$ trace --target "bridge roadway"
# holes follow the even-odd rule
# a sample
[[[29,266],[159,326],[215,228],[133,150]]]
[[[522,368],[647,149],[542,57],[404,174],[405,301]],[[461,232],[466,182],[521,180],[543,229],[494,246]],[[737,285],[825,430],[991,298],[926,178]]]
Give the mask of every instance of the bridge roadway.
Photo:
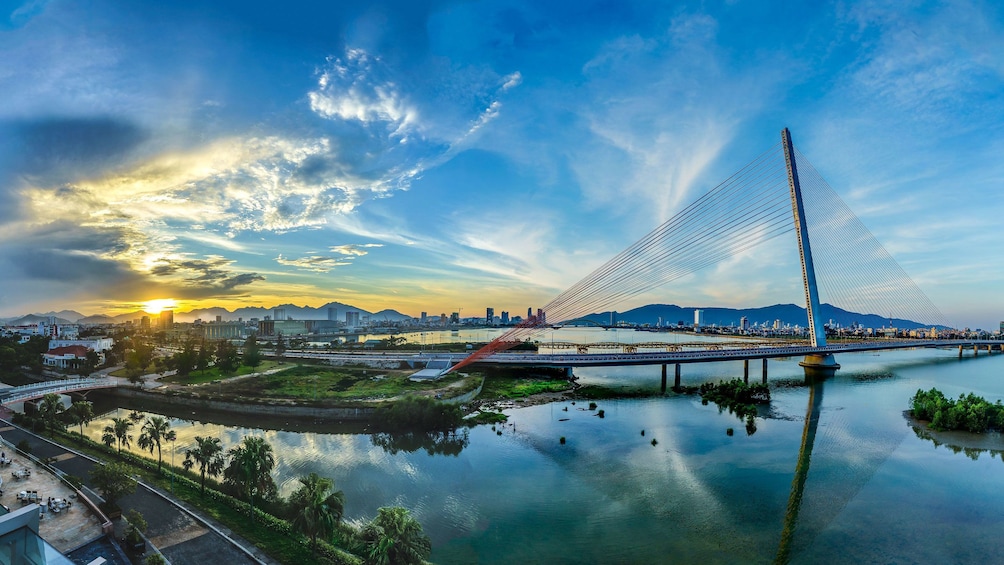
[[[65,393],[115,387],[121,384],[120,379],[108,378],[74,378],[41,382],[0,390],[0,405],[8,405],[29,400],[41,398],[50,393],[64,394]]]
[[[740,347],[726,347],[722,344],[707,343],[707,349],[652,352],[612,353],[564,353],[545,354],[510,352],[495,353],[478,361],[479,365],[506,366],[553,367],[560,368],[579,367],[676,364],[744,360],[902,349],[929,348],[960,348],[960,356],[964,348],[1004,351],[1004,341],[998,340],[874,340],[868,341],[833,343],[823,347],[790,344],[774,345],[767,343],[745,343]],[[423,363],[433,359],[449,359],[457,363],[469,353],[448,354],[444,353],[425,354],[403,353],[329,353],[302,351],[286,351],[286,358],[306,358],[351,361],[377,360]],[[623,344],[628,347],[634,344]]]

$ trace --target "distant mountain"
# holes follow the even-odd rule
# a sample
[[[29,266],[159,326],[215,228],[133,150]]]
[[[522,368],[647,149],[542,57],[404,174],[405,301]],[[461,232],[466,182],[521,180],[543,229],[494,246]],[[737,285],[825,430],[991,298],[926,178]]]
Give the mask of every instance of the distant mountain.
[[[398,312],[392,309],[385,309],[370,315],[370,320],[377,321],[381,321],[400,322],[400,321],[412,319],[412,317]]]
[[[29,314],[19,318],[10,319],[4,323],[8,324],[6,325],[19,326],[35,325],[41,322],[49,323],[50,315]],[[71,324],[71,321],[57,316],[54,323],[64,325]]]
[[[36,313],[34,315],[46,317],[53,316],[66,320],[70,323],[76,323],[80,319],[85,317],[84,315],[76,311],[70,310],[63,310],[58,312]]]
[[[712,307],[682,307],[675,305],[654,304],[644,306],[623,312],[616,312],[614,320],[637,324],[648,324],[655,325],[661,317],[663,325],[682,322],[686,325],[692,325],[694,320],[694,309],[704,310],[704,325],[738,326],[741,318],[746,316],[751,324],[771,323],[780,319],[782,324],[807,326],[807,309],[793,304],[781,304],[758,308],[739,309]],[[902,329],[915,329],[929,326],[913,321],[896,318],[891,319],[872,314],[862,314],[847,311],[824,303],[821,307],[821,315],[825,324],[831,320],[845,327],[855,323],[867,327],[876,328],[893,326]],[[602,324],[610,324],[611,317],[609,312],[591,314],[583,317]]]
[[[334,308],[333,317],[339,321],[344,321],[346,313],[358,311],[360,318],[368,317],[374,320],[398,321],[411,318],[394,310],[387,309],[374,314],[357,307],[338,302],[330,302],[319,307],[299,306],[292,304],[282,304],[270,308],[260,307],[246,307],[238,308],[233,311],[218,307],[194,310],[187,312],[175,312],[175,320],[179,322],[192,322],[197,319],[205,321],[213,321],[218,316],[225,321],[235,321],[239,318],[245,320],[253,318],[263,319],[267,316],[271,317],[275,315],[275,311],[281,309],[286,317],[298,320],[327,320],[329,315],[329,308]]]

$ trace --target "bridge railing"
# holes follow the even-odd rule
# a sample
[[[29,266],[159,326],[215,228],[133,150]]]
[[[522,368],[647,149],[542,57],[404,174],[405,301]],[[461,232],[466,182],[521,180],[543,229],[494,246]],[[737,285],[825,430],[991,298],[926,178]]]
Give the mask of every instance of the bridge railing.
[[[118,381],[109,378],[93,379],[81,378],[83,379],[71,379],[56,381],[49,381],[20,386],[4,391],[2,398],[2,404],[8,404],[33,399],[49,393],[56,393],[103,388],[110,388],[118,386]]]

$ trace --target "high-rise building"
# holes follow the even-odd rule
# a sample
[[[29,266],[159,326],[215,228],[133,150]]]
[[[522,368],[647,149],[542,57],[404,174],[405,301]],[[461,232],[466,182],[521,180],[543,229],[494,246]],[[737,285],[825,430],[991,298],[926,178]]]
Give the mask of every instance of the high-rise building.
[[[773,324],[773,329],[776,330],[780,330],[781,328],[781,320],[776,318]]]
[[[421,312],[420,319],[421,324],[425,325],[427,322],[427,312]]]
[[[740,330],[745,332],[749,330],[749,322],[747,317],[743,316],[740,320]]]
[[[486,324],[488,325],[492,325],[494,318],[494,308],[490,307],[489,306],[486,310]]]
[[[273,311],[273,319],[276,321],[286,321],[286,313],[284,308],[275,308]]]
[[[148,316],[142,316],[140,320],[140,325],[141,329],[147,330],[150,329],[150,317]]]
[[[539,308],[537,310],[537,322],[540,324],[545,324],[546,322],[546,314],[543,309]]]
[[[532,307],[528,307],[527,314],[527,319],[529,319],[533,318],[533,312]]]
[[[460,323],[460,316],[459,312],[452,312],[450,316],[450,322],[456,324]]]
[[[508,311],[502,311],[501,314],[501,324],[506,325],[510,323],[510,315]]]
[[[327,320],[330,321],[336,321],[337,319],[337,308],[333,307],[328,307],[327,310]]]
[[[345,323],[347,327],[355,327],[359,326],[359,311],[353,312],[346,312],[345,317]]]
[[[694,309],[694,325],[695,329],[699,329],[700,327],[704,326],[704,310],[698,309]]]
[[[160,316],[160,328],[164,330],[170,330],[174,328],[173,309],[166,309],[161,311]]]

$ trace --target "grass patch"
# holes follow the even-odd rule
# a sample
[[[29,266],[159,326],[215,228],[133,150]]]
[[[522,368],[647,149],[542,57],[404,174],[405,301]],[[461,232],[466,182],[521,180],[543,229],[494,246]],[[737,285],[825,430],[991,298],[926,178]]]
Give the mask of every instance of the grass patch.
[[[503,399],[518,399],[541,393],[563,392],[573,389],[572,383],[565,379],[519,378],[491,377],[486,378],[484,386],[479,397],[486,400]]]
[[[241,365],[235,374],[223,376],[217,367],[210,367],[204,370],[193,371],[187,376],[172,375],[159,380],[164,383],[168,383],[188,385],[209,383],[216,380],[223,380],[237,376],[247,375],[252,373],[266,371],[281,365],[275,361],[263,361],[258,367],[254,368],[245,365]]]
[[[498,424],[507,422],[508,416],[499,412],[491,412],[479,411],[478,413],[464,419],[464,423],[469,427],[485,424]]]
[[[367,400],[392,398],[404,394],[434,391],[449,388],[444,395],[449,397],[468,392],[478,386],[481,377],[471,376],[451,375],[437,381],[412,382],[408,378],[414,371],[302,365],[298,365],[276,373],[242,380],[231,383],[223,382],[220,388],[224,394],[261,398],[277,398],[299,400]]]

